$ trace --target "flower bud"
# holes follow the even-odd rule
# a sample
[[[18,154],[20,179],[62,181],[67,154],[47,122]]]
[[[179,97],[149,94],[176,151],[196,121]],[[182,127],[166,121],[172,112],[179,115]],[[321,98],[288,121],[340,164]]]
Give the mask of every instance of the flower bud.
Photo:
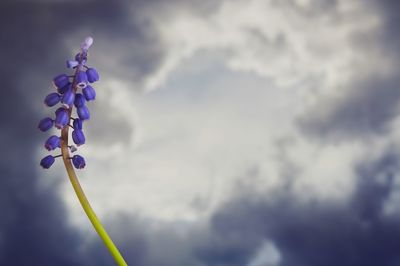
[[[69,118],[67,110],[63,108],[58,108],[56,112],[55,125],[56,128],[61,129],[68,124],[69,120]]]
[[[46,169],[50,168],[55,161],[55,158],[51,155],[49,155],[45,157],[40,161],[40,165],[44,168]]]
[[[76,54],[75,56],[75,60],[83,64],[85,64],[87,60],[87,54],[85,51],[83,54],[81,53]],[[82,55],[82,62],[80,62],[81,58]]]
[[[87,85],[82,91],[85,97],[85,98],[87,101],[94,100],[96,96],[96,93],[93,87],[89,85]]]
[[[82,51],[87,51],[89,48],[93,43],[93,38],[89,36],[90,37],[88,37],[81,43],[81,47],[80,45]]]
[[[77,149],[74,145],[73,145],[69,145],[71,146],[69,147],[71,152],[73,153],[78,150]]]
[[[57,76],[56,76],[53,80],[54,85],[58,88],[61,88],[67,85],[69,81],[69,77],[65,74],[61,74]]]
[[[87,78],[90,83],[91,83],[95,82],[99,80],[99,75],[95,68],[88,68],[86,71]]]
[[[82,130],[83,126],[83,120],[76,118],[75,120],[74,118],[73,125],[74,129],[77,129]]]
[[[75,78],[76,83],[79,88],[85,88],[87,86],[87,82],[88,82],[86,73],[83,71],[78,71]]]
[[[72,133],[72,137],[74,142],[77,146],[79,146],[85,143],[85,137],[83,131],[79,129],[75,129]]]
[[[67,60],[66,62],[67,68],[72,68],[76,67],[79,63],[78,61],[74,60]]]
[[[67,111],[67,109],[63,106],[58,108],[57,109],[55,112],[55,113],[57,116],[59,112],[63,111]]]
[[[74,155],[72,158],[73,166],[74,164],[75,168],[80,169],[84,168],[86,164],[84,158],[82,156],[78,155]]]
[[[78,93],[75,95],[75,99],[74,103],[77,108],[80,107],[84,106],[86,101],[84,96],[80,93]]]
[[[45,145],[44,145],[47,150],[50,151],[55,149],[61,145],[60,138],[58,136],[54,135],[52,135],[46,140]]]
[[[61,102],[62,102],[64,106],[68,107],[72,106],[72,105],[74,102],[75,98],[75,94],[73,90],[72,89],[68,89],[63,95],[62,98]]]
[[[82,120],[86,120],[90,119],[90,114],[89,110],[86,106],[82,106],[82,107],[77,108],[77,113],[80,119]]]
[[[63,94],[67,91],[71,89],[72,89],[72,83],[69,82],[68,84],[61,88],[57,88],[58,93]]]
[[[47,95],[44,101],[45,105],[49,106],[50,107],[51,107],[57,104],[60,100],[60,95],[57,93],[51,93]]]
[[[47,117],[43,119],[39,122],[38,127],[40,130],[44,132],[48,130],[53,126],[54,122],[50,117]]]

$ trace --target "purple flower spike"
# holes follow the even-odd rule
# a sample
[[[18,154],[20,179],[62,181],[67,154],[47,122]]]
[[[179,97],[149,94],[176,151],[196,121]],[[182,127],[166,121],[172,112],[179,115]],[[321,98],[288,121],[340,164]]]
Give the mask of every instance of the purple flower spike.
[[[44,132],[48,130],[52,127],[54,122],[51,118],[47,117],[43,119],[39,122],[38,127],[42,132]]]
[[[53,80],[54,85],[58,88],[61,88],[67,85],[69,81],[69,77],[65,74],[61,74],[57,76],[56,76]]]
[[[74,155],[72,158],[73,166],[74,164],[75,168],[80,169],[84,168],[86,164],[84,158],[82,156],[78,155]]]
[[[86,106],[82,106],[82,107],[77,108],[77,113],[80,119],[82,120],[86,120],[90,119],[90,114],[89,110]]]
[[[57,104],[60,100],[60,95],[57,93],[51,93],[47,95],[44,101],[45,105],[49,106],[50,107],[51,107]]]
[[[78,61],[74,60],[67,60],[66,63],[67,67],[70,68],[75,68],[79,63]]]
[[[64,106],[69,107],[73,105],[75,98],[75,94],[73,90],[71,89],[70,89],[66,91],[63,96],[61,102],[62,102]]]
[[[99,75],[95,68],[89,68],[86,70],[86,74],[89,82],[91,83],[95,82],[99,80]]]
[[[53,135],[49,137],[45,143],[45,148],[49,151],[53,150],[60,146],[60,138],[58,136],[54,135]]]
[[[96,93],[94,88],[90,85],[99,80],[99,74],[96,69],[86,65],[88,58],[88,50],[93,42],[93,38],[87,37],[81,44],[79,52],[75,57],[65,61],[67,66],[72,73],[59,74],[52,79],[57,91],[47,95],[44,101],[47,106],[56,106],[55,117],[46,117],[39,121],[38,126],[39,130],[43,131],[49,131],[54,127],[62,130],[60,134],[53,135],[48,138],[44,145],[46,149],[50,151],[59,148],[64,148],[61,155],[50,155],[45,157],[40,161],[40,165],[46,169],[51,167],[57,157],[65,156],[66,145],[71,153],[77,150],[76,146],[80,146],[86,143],[86,138],[83,129],[83,125],[84,121],[90,119],[90,112],[86,104],[87,101],[93,101],[96,97]],[[86,164],[84,159],[81,155],[70,156],[71,162],[78,169],[84,168]],[[70,130],[69,127],[73,128],[72,134],[67,134]],[[76,118],[71,116],[76,113]],[[67,145],[71,140],[71,145]],[[74,110],[75,106],[76,112]]]
[[[76,82],[77,86],[81,88],[85,88],[87,85],[87,81],[88,83],[86,72],[82,71],[78,71],[78,73],[76,75]]]
[[[40,161],[40,164],[43,168],[48,169],[50,168],[55,161],[55,158],[51,155],[49,155],[45,157]]]
[[[79,146],[85,143],[85,137],[83,131],[79,129],[75,129],[72,133],[72,137],[74,142],[77,146]]]
[[[90,101],[95,99],[96,95],[96,93],[93,87],[89,85],[87,85],[82,91],[87,101]]]
[[[81,93],[77,93],[75,97],[75,99],[74,103],[77,108],[80,107],[84,106],[86,102],[85,98]]]
[[[61,129],[68,124],[69,120],[69,118],[67,110],[63,108],[58,108],[56,112],[55,127],[59,129]]]
[[[77,129],[82,130],[83,126],[83,120],[77,118],[77,120],[76,118],[73,122],[73,126],[75,130]]]

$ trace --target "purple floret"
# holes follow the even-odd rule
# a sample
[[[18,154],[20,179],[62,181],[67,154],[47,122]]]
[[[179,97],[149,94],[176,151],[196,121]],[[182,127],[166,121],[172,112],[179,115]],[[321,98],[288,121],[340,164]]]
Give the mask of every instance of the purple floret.
[[[55,158],[51,155],[49,155],[45,157],[40,161],[40,165],[44,168],[46,169],[50,168],[55,161]]]
[[[80,169],[84,168],[86,164],[85,161],[85,160],[82,156],[78,155],[74,155],[72,158],[73,166],[74,164],[75,168]]]

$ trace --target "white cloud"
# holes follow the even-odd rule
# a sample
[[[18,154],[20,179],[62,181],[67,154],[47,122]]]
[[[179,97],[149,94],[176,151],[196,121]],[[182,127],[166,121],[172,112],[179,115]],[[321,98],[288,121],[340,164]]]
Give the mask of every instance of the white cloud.
[[[352,191],[354,179],[353,163],[365,153],[361,143],[325,144],[303,138],[296,130],[295,121],[309,106],[322,98],[336,100],[334,96],[346,93],[347,85],[357,74],[375,70],[376,66],[369,64],[377,58],[376,50],[365,56],[365,49],[354,41],[354,36],[372,34],[379,25],[378,16],[362,2],[339,1],[338,9],[313,15],[311,1],[286,2],[252,0],[248,1],[225,1],[219,10],[205,17],[177,8],[173,14],[145,13],[159,34],[165,48],[165,59],[158,69],[146,77],[147,95],[134,95],[128,83],[112,81],[98,92],[100,100],[109,102],[115,112],[130,118],[128,122],[135,128],[131,143],[92,145],[88,135],[88,145],[83,148],[88,158],[88,169],[80,173],[82,182],[96,210],[103,216],[112,211],[136,212],[143,215],[168,220],[194,220],[206,217],[222,202],[231,196],[234,187],[253,167],[258,170],[257,188],[264,192],[282,183],[281,177],[290,163],[299,174],[294,177],[293,192],[306,199],[318,197],[343,201]],[[69,184],[65,188],[65,197],[69,199],[73,196]],[[289,144],[281,151],[280,140],[289,140]],[[78,210],[75,203],[70,202],[70,206]]]

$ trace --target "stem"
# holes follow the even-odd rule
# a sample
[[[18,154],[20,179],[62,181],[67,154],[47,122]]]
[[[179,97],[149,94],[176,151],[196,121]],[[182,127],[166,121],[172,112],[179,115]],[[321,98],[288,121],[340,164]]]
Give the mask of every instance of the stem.
[[[61,150],[64,164],[68,174],[70,181],[77,196],[85,212],[92,224],[98,234],[113,257],[118,266],[127,266],[127,264],[117,248],[102,225],[100,221],[97,217],[84,193],[71,163],[69,151],[68,146],[68,138],[69,126],[65,126],[61,132]],[[72,105],[68,110],[69,117],[71,117],[72,109]],[[76,91],[75,87],[76,83],[75,78],[76,72],[72,86]],[[79,65],[76,70],[77,72],[80,69]]]

